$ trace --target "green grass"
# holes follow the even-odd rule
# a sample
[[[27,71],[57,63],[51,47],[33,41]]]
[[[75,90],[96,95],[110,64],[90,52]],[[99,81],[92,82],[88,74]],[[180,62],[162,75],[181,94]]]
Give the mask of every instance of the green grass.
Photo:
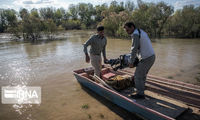
[[[83,106],[82,104],[82,109],[88,109],[89,107],[89,105],[88,104],[84,104]]]

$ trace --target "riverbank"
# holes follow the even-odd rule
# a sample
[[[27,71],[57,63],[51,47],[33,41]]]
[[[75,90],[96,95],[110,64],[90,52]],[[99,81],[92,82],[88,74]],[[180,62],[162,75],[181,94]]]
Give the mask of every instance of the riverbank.
[[[56,40],[63,40],[67,38],[71,34],[67,34],[73,32],[78,34],[83,32],[86,31],[88,32],[85,32],[87,37],[87,35],[88,33],[93,34],[91,33],[96,33],[96,29],[88,29],[86,30],[60,30],[56,32],[53,34],[51,39],[46,36],[46,35],[42,33],[38,39],[34,41],[32,40],[23,40],[23,38],[21,34],[20,39],[16,39],[14,35],[10,33],[0,33],[0,43],[1,43],[5,42],[8,41],[12,40],[10,41],[27,42],[37,42],[35,43],[46,42]],[[169,37],[171,36],[162,36],[164,37],[157,38],[155,37],[151,38],[151,41],[154,42],[158,42],[163,39],[171,39],[176,40],[183,39],[200,40],[200,38],[181,38],[173,36]],[[105,34],[108,37],[106,38],[112,39],[116,39],[131,40],[131,38],[127,37],[129,38],[125,38],[121,37],[123,38],[113,36],[109,36]],[[4,40],[3,42],[1,38],[5,39]]]

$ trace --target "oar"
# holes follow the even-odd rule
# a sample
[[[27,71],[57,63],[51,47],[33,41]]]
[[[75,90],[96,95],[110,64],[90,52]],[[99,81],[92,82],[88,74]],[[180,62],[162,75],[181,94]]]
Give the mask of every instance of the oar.
[[[112,90],[118,92],[106,83],[99,77],[96,75],[95,75],[93,76],[92,77],[99,82],[104,86]]]

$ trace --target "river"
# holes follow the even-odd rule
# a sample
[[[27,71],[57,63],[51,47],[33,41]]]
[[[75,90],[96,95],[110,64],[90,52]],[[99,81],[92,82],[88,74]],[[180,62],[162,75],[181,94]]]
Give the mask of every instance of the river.
[[[19,85],[30,86],[39,86],[42,90],[42,103],[39,105],[20,105],[16,104],[14,105],[0,104],[0,119],[3,120],[63,120],[78,120],[93,119],[97,120],[99,119],[118,120],[130,118],[130,114],[109,102],[105,100],[97,100],[102,98],[92,93],[83,90],[74,77],[72,71],[81,68],[90,66],[90,64],[85,63],[82,44],[95,32],[93,31],[67,31],[61,34],[67,38],[60,40],[36,43],[29,43],[10,41],[10,36],[7,34],[0,34],[0,87],[5,86]],[[198,85],[200,85],[200,39],[154,39],[152,43],[156,54],[156,61],[149,73],[150,74],[167,78],[174,79]],[[117,58],[120,54],[130,53],[131,40],[108,38],[107,47],[107,55],[108,59],[113,58]],[[86,109],[82,108],[85,105],[89,107]]]

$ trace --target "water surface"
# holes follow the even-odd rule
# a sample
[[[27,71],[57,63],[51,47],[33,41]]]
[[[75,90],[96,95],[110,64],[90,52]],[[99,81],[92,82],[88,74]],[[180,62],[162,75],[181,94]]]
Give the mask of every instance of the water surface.
[[[5,119],[9,120],[16,119],[23,120],[21,119],[42,120],[47,119],[56,120],[71,119],[75,120],[84,119],[90,119],[90,117],[95,120],[104,118],[105,119],[123,119],[121,115],[118,114],[103,104],[112,105],[111,103],[103,101],[99,101],[93,96],[83,90],[77,82],[73,75],[72,70],[90,66],[90,64],[85,63],[82,44],[95,32],[92,31],[68,31],[62,35],[67,39],[34,44],[10,41],[10,36],[7,34],[0,34],[0,86],[16,85],[35,86],[40,86],[42,89],[42,103],[39,105],[6,105],[0,104],[0,119]],[[150,72],[150,74],[168,78],[171,78],[190,83],[200,85],[198,78],[200,74],[200,39],[157,39],[152,43],[156,54],[156,61]],[[108,38],[107,51],[107,58],[116,58],[121,54],[129,53],[131,44],[130,40]],[[115,106],[114,108],[122,112],[120,113],[127,115],[126,112]],[[81,108],[84,104],[90,106],[87,110]],[[97,96],[98,100],[103,98]]]

